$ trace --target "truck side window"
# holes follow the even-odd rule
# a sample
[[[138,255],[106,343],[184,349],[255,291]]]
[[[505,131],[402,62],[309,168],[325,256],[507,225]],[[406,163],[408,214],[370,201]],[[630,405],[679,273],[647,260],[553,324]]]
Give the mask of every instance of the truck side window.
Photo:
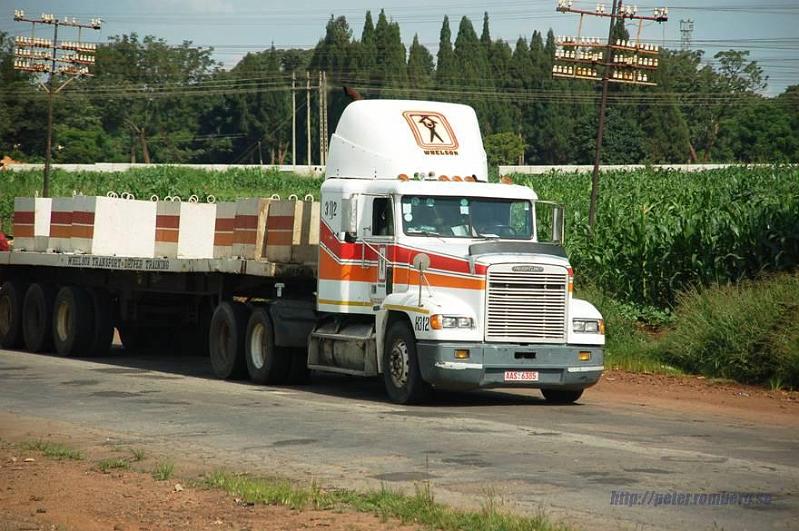
[[[393,221],[393,215],[390,198],[375,198],[373,202],[372,211],[372,235],[377,236],[394,236]]]

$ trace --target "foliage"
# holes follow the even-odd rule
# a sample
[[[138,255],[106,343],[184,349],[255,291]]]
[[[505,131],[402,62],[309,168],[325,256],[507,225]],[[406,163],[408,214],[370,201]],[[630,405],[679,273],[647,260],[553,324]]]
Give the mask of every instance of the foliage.
[[[63,444],[59,443],[40,440],[35,440],[37,441],[27,442],[22,445],[24,449],[38,451],[49,458],[57,460],[83,460],[83,454],[79,451],[71,448]]]
[[[525,146],[520,136],[516,133],[504,132],[486,136],[484,140],[484,145],[488,160],[490,165],[505,165],[517,163],[520,156],[523,156]]]
[[[435,501],[429,484],[417,484],[414,495],[408,495],[393,491],[384,487],[379,490],[361,493],[342,489],[324,490],[314,483],[309,486],[299,485],[282,479],[253,477],[221,471],[217,471],[207,476],[204,483],[208,487],[222,490],[250,503],[282,505],[295,509],[339,510],[346,509],[375,514],[385,520],[390,518],[399,520],[406,524],[417,524],[427,528],[448,531],[462,530],[477,531],[529,531],[566,530],[570,528],[552,522],[543,515],[530,517],[514,515],[502,510],[501,502],[489,495],[480,511],[469,512],[451,508]]]
[[[692,173],[664,170],[603,172],[597,227],[593,233],[588,230],[587,217],[590,175],[554,173],[535,176],[516,176],[516,182],[532,186],[541,197],[567,204],[567,249],[576,271],[593,283],[604,287],[610,295],[625,301],[666,308],[674,303],[678,292],[692,287],[731,282],[754,277],[762,272],[791,270],[799,265],[799,169],[794,166],[739,167]]]
[[[655,350],[660,358],[685,370],[711,376],[729,378],[748,383],[770,384],[774,387],[799,387],[799,274],[782,274],[756,282],[748,281],[735,285],[726,285],[704,290],[690,290],[679,296],[673,329],[656,345]]]

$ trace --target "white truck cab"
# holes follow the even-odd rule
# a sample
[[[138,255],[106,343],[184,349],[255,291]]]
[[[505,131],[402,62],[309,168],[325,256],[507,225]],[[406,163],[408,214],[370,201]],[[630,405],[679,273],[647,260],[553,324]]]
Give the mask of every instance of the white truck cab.
[[[317,306],[320,318],[309,339],[309,368],[363,375],[382,373],[389,396],[398,403],[424,401],[432,387],[455,389],[495,387],[539,387],[549,401],[572,402],[599,380],[603,367],[604,321],[592,304],[572,297],[573,272],[563,248],[563,209],[539,201],[534,191],[526,186],[488,183],[486,158],[476,116],[470,106],[424,101],[370,100],[352,102],[345,110],[331,140],[326,179],[322,186]],[[545,231],[552,235],[546,243],[538,237]]]

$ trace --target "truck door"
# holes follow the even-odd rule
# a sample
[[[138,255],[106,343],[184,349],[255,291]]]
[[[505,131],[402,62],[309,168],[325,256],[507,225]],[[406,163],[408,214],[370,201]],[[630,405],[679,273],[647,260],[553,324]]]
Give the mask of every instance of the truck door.
[[[377,267],[375,278],[370,290],[370,298],[375,303],[381,302],[391,290],[391,285],[393,274],[391,264],[393,257],[393,249],[392,244],[395,236],[393,202],[390,196],[370,196],[370,203],[367,207],[367,218],[372,223],[364,228],[364,240],[368,246],[368,250],[376,255]]]

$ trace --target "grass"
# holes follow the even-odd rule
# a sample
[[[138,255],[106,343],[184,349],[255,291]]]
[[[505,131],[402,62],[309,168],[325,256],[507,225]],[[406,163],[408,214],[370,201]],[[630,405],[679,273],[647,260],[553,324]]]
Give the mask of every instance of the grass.
[[[247,502],[287,506],[295,510],[308,509],[325,509],[348,510],[374,514],[383,519],[395,518],[405,523],[416,523],[433,529],[450,530],[507,530],[511,531],[534,530],[565,530],[570,528],[549,521],[543,514],[531,517],[515,515],[503,511],[495,496],[490,496],[479,511],[462,511],[436,502],[429,483],[417,484],[414,495],[407,495],[385,488],[379,490],[362,493],[346,490],[324,490],[317,485],[303,486],[280,479],[256,478],[217,470],[206,477],[203,484],[208,487],[223,490]]]
[[[130,470],[130,462],[124,459],[118,458],[108,458],[110,459],[105,459],[97,463],[97,469],[104,473],[108,473],[113,470]]]
[[[50,459],[61,460],[82,460],[84,457],[80,451],[70,448],[63,444],[39,440],[22,443],[22,447],[27,450],[32,450],[40,452]]]
[[[174,467],[174,463],[168,462],[159,462],[155,467],[152,473],[152,477],[159,481],[166,481],[170,479],[173,475],[175,466]]]
[[[138,462],[142,461],[145,457],[145,453],[143,449],[139,448],[131,448],[130,451],[132,455],[132,459],[134,462]]]
[[[685,292],[679,297],[673,325],[663,337],[653,345],[653,352],[657,357],[686,371],[712,377],[726,378],[746,383],[766,385],[774,389],[799,388],[799,273],[775,275],[761,280]]]

